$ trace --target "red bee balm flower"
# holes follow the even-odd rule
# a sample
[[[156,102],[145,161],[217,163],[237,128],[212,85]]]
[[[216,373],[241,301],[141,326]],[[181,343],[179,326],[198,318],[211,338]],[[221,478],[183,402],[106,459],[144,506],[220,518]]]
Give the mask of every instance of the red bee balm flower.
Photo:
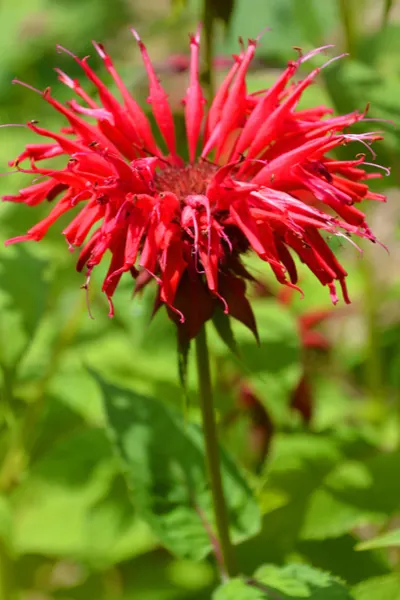
[[[365,113],[354,112],[340,117],[329,117],[331,110],[324,106],[297,110],[298,101],[322,69],[315,69],[301,81],[292,81],[302,64],[327,47],[318,49],[291,62],[269,89],[247,94],[246,75],[258,44],[252,39],[240,53],[209,106],[205,119],[205,102],[199,82],[199,33],[189,38],[191,49],[189,83],[184,101],[184,113],[189,161],[185,163],[177,152],[174,122],[167,96],[159,82],[144,45],[134,30],[149,81],[149,99],[154,119],[163,140],[159,146],[151,124],[122,81],[102,44],[93,44],[119,91],[120,99],[116,98],[83,58],[73,57],[89,80],[98,88],[99,101],[91,99],[78,82],[57,69],[59,79],[73,90],[81,102],[74,99],[64,106],[51,96],[50,88],[43,91],[43,98],[64,116],[69,125],[59,133],[49,131],[30,121],[26,127],[52,142],[27,145],[23,153],[11,164],[24,172],[45,178],[4,199],[34,206],[46,200],[56,203],[47,217],[22,236],[8,240],[7,244],[27,240],[41,240],[56,219],[79,204],[83,208],[63,232],[70,248],[83,246],[77,264],[77,271],[85,270],[88,284],[92,270],[109,250],[112,256],[103,287],[113,315],[112,297],[123,273],[131,272],[138,290],[154,277],[160,287],[156,307],[164,303],[187,340],[193,338],[218,305],[256,332],[255,320],[244,290],[251,277],[240,257],[251,249],[270,266],[279,282],[296,288],[297,274],[292,252],[329,288],[333,302],[337,301],[335,281],[340,283],[345,301],[349,302],[345,284],[346,273],[325,240],[324,234],[344,236],[355,234],[375,241],[357,204],[364,198],[384,201],[384,196],[371,192],[364,181],[376,176],[365,171],[365,155],[344,162],[327,156],[329,152],[355,139],[367,146],[380,137],[376,132],[356,135],[342,132],[365,117]],[[42,166],[42,162],[57,156],[66,156],[66,166],[59,170]]]

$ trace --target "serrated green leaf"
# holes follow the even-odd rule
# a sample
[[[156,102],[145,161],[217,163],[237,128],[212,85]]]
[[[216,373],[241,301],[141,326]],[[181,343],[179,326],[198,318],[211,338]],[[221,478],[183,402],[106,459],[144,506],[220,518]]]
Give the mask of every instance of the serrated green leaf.
[[[264,593],[256,588],[247,584],[244,580],[237,578],[229,581],[225,584],[217,589],[212,596],[212,600],[268,600],[268,596]]]
[[[355,586],[352,591],[355,600],[400,600],[400,575],[396,573],[386,576],[369,579]]]
[[[293,598],[294,599],[307,598],[311,600],[351,600],[352,597],[345,584],[329,573],[324,572],[306,565],[300,564],[294,564],[281,567],[277,567],[273,565],[266,565],[259,568],[254,575],[254,579],[272,588],[278,592],[283,592],[282,600]]]
[[[303,599],[316,600],[352,600],[353,596],[342,581],[330,574],[302,564],[294,564],[281,567],[273,565],[265,565],[259,568],[250,580],[244,581],[239,579],[233,580],[222,586],[213,596],[213,600],[299,600]]]
[[[367,550],[381,548],[396,547],[400,547],[400,528],[387,532],[387,533],[369,540],[359,543],[356,547],[357,550]]]
[[[211,495],[208,487],[204,464],[205,460],[201,433],[198,427],[186,424],[179,413],[172,412],[157,401],[100,381],[102,389],[110,434],[121,459],[125,476],[133,495],[134,505],[166,547],[178,556],[197,560],[203,558],[211,549],[211,544],[204,526],[204,520],[213,525],[214,519]],[[230,518],[232,538],[237,542],[256,534],[260,527],[259,510],[250,489],[236,467],[225,454],[221,451],[221,467]]]

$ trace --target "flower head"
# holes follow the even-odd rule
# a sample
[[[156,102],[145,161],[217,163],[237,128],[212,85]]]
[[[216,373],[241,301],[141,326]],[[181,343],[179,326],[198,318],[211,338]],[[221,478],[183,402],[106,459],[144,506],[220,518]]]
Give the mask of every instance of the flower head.
[[[21,171],[34,175],[36,182],[3,200],[34,206],[46,200],[54,205],[47,217],[22,236],[8,240],[8,244],[25,240],[41,240],[51,225],[63,214],[78,206],[82,208],[63,232],[70,249],[81,247],[76,270],[85,271],[88,284],[93,269],[110,253],[109,267],[102,288],[110,302],[110,315],[113,311],[112,297],[124,272],[136,278],[136,291],[153,278],[159,284],[157,307],[164,303],[186,339],[193,338],[218,305],[256,332],[256,324],[246,293],[246,281],[253,278],[242,262],[242,256],[251,250],[270,266],[279,283],[296,287],[297,271],[293,254],[306,264],[323,285],[328,286],[333,302],[337,303],[336,282],[341,285],[345,302],[349,302],[345,283],[346,273],[327,243],[326,236],[348,236],[355,234],[375,241],[357,204],[363,199],[384,200],[382,195],[371,192],[365,181],[378,175],[366,171],[365,154],[353,160],[339,160],[328,155],[332,150],[356,140],[367,146],[380,137],[379,133],[359,134],[344,133],[349,126],[364,119],[365,113],[355,112],[334,118],[325,106],[299,110],[298,104],[304,91],[313,83],[321,68],[314,69],[304,79],[294,80],[302,64],[326,48],[319,49],[292,60],[270,88],[249,94],[246,87],[246,75],[256,50],[257,40],[249,40],[234,62],[207,110],[199,79],[199,32],[190,38],[189,82],[184,101],[188,162],[178,155],[173,115],[166,94],[157,77],[144,44],[134,30],[149,81],[149,100],[159,135],[155,135],[152,125],[125,85],[102,45],[93,44],[118,90],[117,99],[84,59],[71,55],[98,92],[98,101],[92,99],[78,81],[57,70],[60,81],[72,89],[77,97],[63,106],[46,88],[42,98],[66,118],[66,126],[59,132],[51,132],[32,121],[26,126],[49,142],[30,144],[11,164]],[[62,169],[53,169],[46,160],[61,156],[66,160]]]

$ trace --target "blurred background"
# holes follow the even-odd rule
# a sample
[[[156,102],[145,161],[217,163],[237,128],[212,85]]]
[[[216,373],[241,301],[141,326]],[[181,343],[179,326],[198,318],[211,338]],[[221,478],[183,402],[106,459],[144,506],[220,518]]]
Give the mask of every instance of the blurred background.
[[[378,164],[391,167],[391,176],[373,181],[373,188],[387,194],[388,205],[370,203],[365,206],[372,229],[384,247],[362,243],[363,256],[344,240],[331,240],[349,272],[350,306],[331,306],[328,292],[301,269],[305,299],[278,289],[267,271],[255,266],[260,282],[252,291],[263,344],[256,349],[247,332],[235,327],[243,358],[237,362],[210,329],[220,433],[224,444],[247,475],[263,507],[263,529],[256,539],[238,546],[242,565],[250,574],[259,561],[304,560],[346,579],[354,587],[357,600],[366,600],[361,581],[369,578],[393,576],[400,569],[399,543],[383,548],[365,541],[399,526],[400,508],[400,282],[399,269],[400,131],[396,125],[400,110],[400,6],[389,0],[221,0],[214,2],[214,70],[216,82],[223,77],[238,49],[238,37],[255,37],[267,25],[248,79],[249,91],[266,88],[296,54],[295,46],[308,50],[326,44],[335,44],[332,54],[350,53],[326,69],[304,99],[304,105],[326,104],[343,113],[371,104],[369,116],[384,120],[370,125],[373,130],[385,131],[385,140],[374,145]],[[3,241],[26,231],[46,214],[46,206],[31,208],[2,203],[0,223],[0,385],[0,599],[47,600],[207,600],[217,579],[212,560],[175,559],[161,548],[150,528],[135,512],[107,438],[99,389],[87,371],[90,366],[109,380],[157,398],[180,410],[184,403],[178,377],[175,332],[162,310],[150,324],[154,288],[132,302],[132,281],[126,276],[115,297],[116,318],[107,319],[108,305],[101,292],[102,268],[94,275],[89,299],[94,320],[89,319],[82,279],[60,233],[68,221],[56,224],[42,242],[4,249]],[[139,30],[171,99],[179,128],[182,122],[181,103],[187,85],[188,35],[204,17],[202,2],[179,0],[21,0],[0,5],[0,123],[24,123],[35,118],[45,128],[60,128],[60,118],[35,92],[11,83],[15,77],[40,89],[51,86],[54,96],[65,102],[70,91],[59,83],[53,68],[58,66],[74,78],[81,74],[69,55],[56,53],[57,43],[82,56],[90,54],[99,74],[107,78],[90,41],[103,42],[135,97],[146,107],[147,82],[130,26]],[[29,177],[8,173],[8,165],[35,136],[22,127],[0,128],[1,196],[28,185]],[[196,383],[190,359],[188,381],[190,418],[198,420],[195,398]],[[351,156],[366,149],[351,145]]]

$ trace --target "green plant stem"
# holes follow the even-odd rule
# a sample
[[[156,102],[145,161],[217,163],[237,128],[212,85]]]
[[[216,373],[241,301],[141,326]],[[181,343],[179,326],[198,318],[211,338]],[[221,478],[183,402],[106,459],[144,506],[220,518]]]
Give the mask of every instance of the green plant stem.
[[[205,67],[202,73],[202,79],[207,89],[208,99],[210,103],[214,95],[214,90],[213,71],[212,67],[213,59],[214,33],[214,27],[215,23],[213,7],[213,0],[203,0],[203,16],[204,38],[204,51]]]
[[[389,21],[391,9],[392,9],[394,4],[394,0],[384,0],[384,7],[382,19],[382,28],[386,27]]]
[[[344,29],[345,39],[345,49],[354,59],[356,37],[354,17],[354,8],[352,0],[338,0],[339,4],[339,8],[342,24]]]
[[[0,600],[13,600],[14,596],[13,581],[13,566],[12,561],[9,555],[5,542],[0,539]]]
[[[232,543],[230,539],[228,513],[223,490],[220,466],[220,456],[219,451],[210,373],[209,356],[205,328],[204,325],[196,339],[196,353],[200,403],[201,408],[208,474],[212,495],[219,546],[224,568],[225,576],[232,577],[236,575],[237,571]]]
[[[382,417],[383,405],[385,398],[385,389],[382,360],[380,348],[378,313],[379,302],[377,296],[377,289],[374,280],[374,274],[372,265],[368,262],[368,256],[361,261],[361,269],[363,277],[364,295],[364,312],[368,339],[367,341],[368,351],[367,355],[365,376],[369,391],[378,413],[377,418]]]

